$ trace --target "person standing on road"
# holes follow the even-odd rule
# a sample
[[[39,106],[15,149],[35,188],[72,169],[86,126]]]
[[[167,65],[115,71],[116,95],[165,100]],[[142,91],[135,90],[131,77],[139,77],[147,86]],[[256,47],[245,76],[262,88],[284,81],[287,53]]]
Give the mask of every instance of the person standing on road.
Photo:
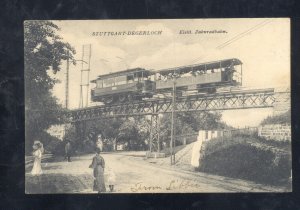
[[[71,162],[71,156],[72,148],[71,144],[69,140],[67,140],[67,142],[65,146],[65,160],[66,158],[68,162]]]
[[[104,174],[105,162],[103,158],[100,154],[100,148],[96,148],[96,154],[93,158],[91,165],[90,164],[89,168],[93,168],[93,174],[95,179],[94,182],[93,189],[94,191],[98,191],[98,193],[105,192],[106,192],[104,177]]]
[[[34,141],[33,149],[34,149],[33,153],[34,159],[33,167],[31,173],[33,175],[41,175],[42,173],[41,165],[42,153],[44,152],[43,145],[40,141]]]
[[[96,146],[96,147],[100,149],[101,153],[103,150],[103,143],[102,136],[103,135],[99,134],[97,139]]]

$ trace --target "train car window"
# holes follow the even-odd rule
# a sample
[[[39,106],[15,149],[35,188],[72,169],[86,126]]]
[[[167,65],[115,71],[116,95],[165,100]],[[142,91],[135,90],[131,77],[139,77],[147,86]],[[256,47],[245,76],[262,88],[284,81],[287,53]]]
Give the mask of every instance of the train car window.
[[[127,83],[127,76],[117,76],[119,77],[115,77],[115,85],[117,86],[118,85],[122,85]]]
[[[138,74],[140,73],[134,73],[134,81],[137,81],[135,82],[140,81],[141,77],[142,76]]]
[[[133,75],[128,75],[127,78],[127,83],[133,83],[134,77]]]
[[[103,81],[101,80],[97,80],[97,88],[103,88]]]
[[[114,86],[114,78],[110,78],[103,80],[103,87],[109,87]]]

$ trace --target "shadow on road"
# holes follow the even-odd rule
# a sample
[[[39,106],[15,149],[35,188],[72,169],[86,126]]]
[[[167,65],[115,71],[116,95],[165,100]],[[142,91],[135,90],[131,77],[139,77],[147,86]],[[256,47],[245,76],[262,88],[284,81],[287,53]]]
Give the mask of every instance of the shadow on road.
[[[86,175],[84,174],[75,176],[70,174],[58,174],[52,173],[54,174],[45,174],[38,176],[34,176],[27,174],[25,180],[25,193],[28,194],[40,194],[65,193],[69,193],[80,192],[85,190],[92,189],[93,183],[93,177],[90,175]]]

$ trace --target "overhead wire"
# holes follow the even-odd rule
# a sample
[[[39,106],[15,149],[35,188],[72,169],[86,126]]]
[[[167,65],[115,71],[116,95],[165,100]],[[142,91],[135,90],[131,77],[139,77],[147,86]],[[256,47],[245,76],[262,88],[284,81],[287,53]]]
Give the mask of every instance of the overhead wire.
[[[238,40],[242,38],[250,33],[255,31],[268,24],[274,20],[270,19],[272,20],[267,19],[269,20],[265,20],[258,24],[235,36],[223,43],[217,46],[215,49],[222,49]],[[204,57],[202,56],[199,57],[191,61],[192,64],[194,64],[200,60],[208,56],[207,53]]]

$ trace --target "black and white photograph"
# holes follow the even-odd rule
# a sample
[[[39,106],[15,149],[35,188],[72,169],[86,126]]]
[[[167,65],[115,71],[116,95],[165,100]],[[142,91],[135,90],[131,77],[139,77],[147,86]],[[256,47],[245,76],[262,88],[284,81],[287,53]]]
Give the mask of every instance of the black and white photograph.
[[[112,20],[24,20],[24,69],[25,91],[25,194],[66,194],[170,193],[252,193],[256,192],[273,193],[292,192],[291,115],[290,36],[290,18],[222,18],[216,19],[164,19]]]

